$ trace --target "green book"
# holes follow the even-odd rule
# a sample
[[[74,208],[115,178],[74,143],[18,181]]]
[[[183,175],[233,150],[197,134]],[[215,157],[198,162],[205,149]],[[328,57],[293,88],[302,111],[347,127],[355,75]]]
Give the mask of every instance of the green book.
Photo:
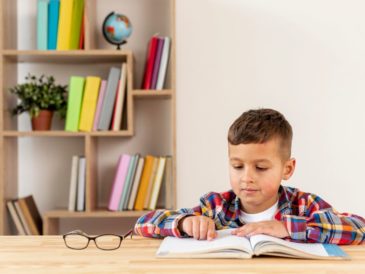
[[[137,157],[137,155],[133,155],[130,162],[128,169],[127,175],[125,181],[121,197],[119,203],[118,210],[121,211],[125,208],[125,200],[129,199],[128,198],[129,189],[132,182],[132,178],[135,172],[136,163]]]
[[[79,121],[83,96],[85,80],[85,78],[76,76],[72,76],[70,79],[68,98],[68,104],[67,109],[65,129],[66,131],[70,131],[77,132],[78,130]]]
[[[79,47],[80,37],[82,24],[84,7],[84,0],[74,0],[73,3],[72,13],[71,22],[70,43],[70,45],[69,49],[79,49]]]

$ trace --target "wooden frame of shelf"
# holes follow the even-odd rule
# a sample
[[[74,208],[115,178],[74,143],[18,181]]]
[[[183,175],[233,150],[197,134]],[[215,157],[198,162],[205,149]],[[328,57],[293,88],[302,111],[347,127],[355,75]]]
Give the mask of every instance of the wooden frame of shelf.
[[[115,50],[95,49],[95,37],[92,26],[95,22],[96,6],[96,0],[88,0],[85,8],[87,15],[85,24],[85,50],[55,51],[23,50],[17,50],[17,33],[16,29],[17,13],[17,0],[0,0],[0,88],[3,94],[0,98],[0,228],[0,235],[9,234],[10,230],[9,223],[10,217],[6,209],[6,200],[16,198],[18,194],[18,139],[23,137],[32,138],[44,137],[51,138],[84,138],[84,150],[87,161],[86,178],[86,196],[84,212],[72,212],[65,210],[52,210],[44,213],[44,228],[45,234],[57,234],[59,230],[59,223],[61,219],[110,218],[139,217],[148,211],[131,211],[113,212],[99,209],[97,205],[96,169],[97,140],[101,138],[121,137],[130,139],[134,134],[134,106],[137,100],[171,100],[171,113],[173,180],[175,192],[173,194],[174,207],[176,207],[176,81],[175,70],[176,66],[175,53],[176,49],[175,22],[175,0],[166,0],[166,4],[171,8],[170,14],[171,34],[172,39],[169,64],[169,80],[168,89],[160,90],[140,90],[133,87],[134,82],[133,75],[134,65],[133,52],[129,50]],[[96,63],[121,63],[127,61],[128,74],[127,85],[127,129],[119,131],[73,132],[68,132],[60,130],[50,131],[18,131],[16,119],[11,116],[9,110],[15,103],[15,99],[6,92],[10,87],[17,83],[18,64],[23,63],[50,65],[55,64],[70,65],[76,63],[88,65]]]

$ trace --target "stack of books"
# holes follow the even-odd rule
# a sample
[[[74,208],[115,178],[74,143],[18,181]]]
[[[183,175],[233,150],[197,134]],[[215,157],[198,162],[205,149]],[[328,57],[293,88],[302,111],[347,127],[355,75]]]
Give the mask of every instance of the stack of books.
[[[119,159],[110,196],[108,209],[112,211],[135,210],[145,210],[143,209],[153,210],[157,208],[167,208],[171,209],[173,206],[173,193],[174,191],[172,183],[172,160],[171,156],[166,156],[158,157],[150,155],[143,157],[138,154],[132,155],[122,154]]]
[[[21,198],[7,201],[7,207],[9,211],[11,218],[14,223],[19,235],[42,235],[42,219],[35,202],[32,195]]]
[[[170,51],[170,46],[171,40],[169,37],[165,37],[154,35],[150,40],[147,53],[147,57],[144,74],[142,85],[142,89],[151,89],[162,90],[164,86],[169,57]]]
[[[42,50],[66,50],[83,49],[84,45],[84,0],[38,0],[37,5],[37,49]]]
[[[99,77],[91,76],[87,77],[71,76],[69,84],[69,90],[67,112],[66,117],[65,130],[73,132],[82,131],[86,132],[100,130],[109,130],[118,131],[122,129],[123,116],[125,115],[127,72],[127,66],[124,62],[120,68],[112,67],[107,80],[103,80]]]

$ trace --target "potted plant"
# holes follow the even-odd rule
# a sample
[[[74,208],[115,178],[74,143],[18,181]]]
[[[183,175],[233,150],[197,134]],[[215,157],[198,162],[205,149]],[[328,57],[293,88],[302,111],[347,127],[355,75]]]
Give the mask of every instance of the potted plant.
[[[61,119],[65,119],[67,108],[67,101],[66,97],[67,91],[67,85],[64,86],[55,84],[55,80],[53,76],[48,76],[42,75],[38,78],[30,73],[25,77],[26,83],[16,85],[10,89],[10,93],[16,94],[19,100],[17,105],[12,112],[15,116],[24,112],[29,112],[32,122],[32,130],[50,130],[52,118],[55,111],[60,115]]]

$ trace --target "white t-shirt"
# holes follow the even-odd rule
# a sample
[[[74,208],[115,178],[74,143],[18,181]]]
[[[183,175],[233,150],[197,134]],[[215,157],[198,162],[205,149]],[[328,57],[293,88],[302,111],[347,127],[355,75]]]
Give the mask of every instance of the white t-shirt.
[[[240,219],[245,223],[249,223],[262,221],[271,220],[273,219],[276,212],[278,208],[278,200],[274,205],[264,211],[258,213],[250,214],[245,212],[241,210]]]

